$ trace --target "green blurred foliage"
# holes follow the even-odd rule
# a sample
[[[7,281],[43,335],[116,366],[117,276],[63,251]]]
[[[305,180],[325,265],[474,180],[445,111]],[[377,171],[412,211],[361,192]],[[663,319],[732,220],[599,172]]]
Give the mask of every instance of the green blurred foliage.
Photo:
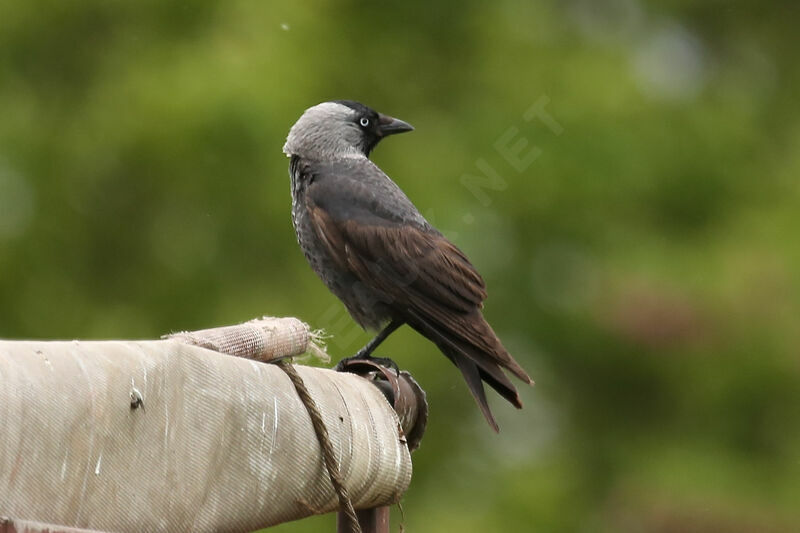
[[[0,10],[0,338],[154,338],[166,332],[234,323],[264,314],[297,316],[330,332],[333,357],[351,354],[367,339],[309,269],[295,243],[290,221],[287,161],[280,150],[289,127],[305,108],[328,99],[354,98],[407,120],[418,129],[380,145],[373,158],[403,187],[425,215],[463,248],[486,278],[490,294],[485,314],[538,386],[521,391],[526,407],[520,413],[492,397],[503,432],[497,437],[485,425],[456,372],[430,343],[403,329],[381,349],[415,374],[428,393],[432,414],[403,507],[408,531],[788,531],[800,524],[800,143],[800,65],[797,61],[797,5],[783,2],[667,2],[624,0],[552,2],[275,2],[198,0],[193,2],[88,0],[80,2],[3,2]],[[333,516],[282,525],[277,531],[333,531]],[[463,175],[478,176],[488,164],[501,179],[491,185],[464,186]],[[522,139],[529,164],[515,163],[502,152]],[[537,102],[552,120],[524,115]]]

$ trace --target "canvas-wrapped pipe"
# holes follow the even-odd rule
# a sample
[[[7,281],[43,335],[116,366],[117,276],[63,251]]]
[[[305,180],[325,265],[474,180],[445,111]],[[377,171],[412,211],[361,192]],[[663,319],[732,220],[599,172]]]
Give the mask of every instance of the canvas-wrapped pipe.
[[[320,448],[307,412],[285,372],[274,365],[229,356],[173,340],[76,342],[0,341],[0,514],[18,519],[107,531],[247,531],[337,509],[338,502],[321,459]],[[378,389],[360,377],[319,368],[296,367],[320,408],[355,508],[386,506],[399,500],[411,480],[411,460],[395,412]]]

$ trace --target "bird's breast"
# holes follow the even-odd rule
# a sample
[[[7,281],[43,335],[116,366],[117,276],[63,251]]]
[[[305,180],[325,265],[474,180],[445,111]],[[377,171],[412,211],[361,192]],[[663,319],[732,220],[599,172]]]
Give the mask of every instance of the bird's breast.
[[[333,259],[325,244],[319,238],[312,218],[306,206],[305,189],[302,184],[294,185],[300,181],[297,176],[292,176],[292,221],[299,245],[310,266],[331,292],[341,300],[351,315],[362,327],[370,329],[379,329],[390,317],[380,303],[380,298],[351,272],[343,269]]]

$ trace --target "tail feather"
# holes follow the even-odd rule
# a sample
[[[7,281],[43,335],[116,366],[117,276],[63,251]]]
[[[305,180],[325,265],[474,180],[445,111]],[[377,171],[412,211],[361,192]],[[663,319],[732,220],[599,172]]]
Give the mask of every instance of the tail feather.
[[[470,361],[477,369],[482,380],[488,384],[504,398],[518,408],[522,408],[522,403],[518,393],[515,387],[497,364],[493,364],[490,362],[483,364],[476,362],[485,359],[485,354],[482,354],[472,346],[443,336],[444,342],[437,342],[437,347],[458,367],[458,359],[464,359]]]
[[[451,312],[443,313],[441,309],[421,300],[419,309],[409,309],[405,311],[418,322],[426,326],[434,327],[441,332],[447,332],[451,338],[457,338],[462,342],[475,348],[475,353],[481,354],[492,362],[487,366],[499,365],[510,371],[522,381],[532,386],[534,382],[503,346],[501,342],[478,308],[467,314],[458,314]],[[487,365],[482,365],[480,361],[476,360],[477,364],[485,369]],[[423,329],[415,328],[424,335]]]
[[[522,403],[516,389],[500,366],[508,367],[507,360],[511,360],[521,373],[522,377],[512,368],[508,368],[516,375],[528,383],[533,383],[526,374],[504,349],[497,339],[496,344],[503,353],[504,357],[492,353],[488,353],[464,339],[459,337],[428,321],[412,312],[412,319],[407,322],[420,333],[434,342],[439,348],[460,370],[472,395],[490,426],[496,431],[500,431],[488,405],[483,385],[484,381],[508,401],[518,408],[522,408]]]
[[[494,364],[499,365],[508,370],[525,383],[532,385],[533,381],[521,366],[515,361],[502,344],[492,328],[477,310],[476,314],[470,317],[471,327],[474,333],[480,337],[481,343],[473,346],[481,353],[485,353],[488,349],[488,355]],[[473,345],[470,339],[465,339],[467,345]]]
[[[477,365],[468,359],[462,356],[458,356],[452,357],[446,354],[455,364],[461,372],[471,393],[485,418],[494,431],[499,433],[499,427],[490,410],[481,378]]]
[[[515,407],[518,409],[522,409],[523,405],[516,389],[507,379],[507,378],[503,381],[496,380],[493,376],[487,374],[479,368],[479,370],[482,380],[491,386],[494,390]]]

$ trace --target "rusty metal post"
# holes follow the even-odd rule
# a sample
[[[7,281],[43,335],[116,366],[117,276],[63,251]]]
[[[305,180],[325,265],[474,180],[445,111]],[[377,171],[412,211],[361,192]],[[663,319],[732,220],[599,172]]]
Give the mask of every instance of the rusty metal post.
[[[397,413],[405,442],[411,453],[418,448],[425,430],[428,414],[428,408],[425,393],[419,385],[407,371],[396,373],[394,369],[386,368],[373,361],[365,360],[344,361],[341,371],[357,374],[371,381],[381,391]],[[384,506],[370,509],[357,510],[358,520],[362,533],[390,533],[390,506]],[[341,510],[337,515],[337,533],[352,533],[349,522],[345,514]]]
[[[358,522],[361,529],[362,533],[389,533],[390,529],[390,506],[381,507],[357,511]],[[346,519],[341,512],[337,514],[337,533],[351,533],[350,526]]]

